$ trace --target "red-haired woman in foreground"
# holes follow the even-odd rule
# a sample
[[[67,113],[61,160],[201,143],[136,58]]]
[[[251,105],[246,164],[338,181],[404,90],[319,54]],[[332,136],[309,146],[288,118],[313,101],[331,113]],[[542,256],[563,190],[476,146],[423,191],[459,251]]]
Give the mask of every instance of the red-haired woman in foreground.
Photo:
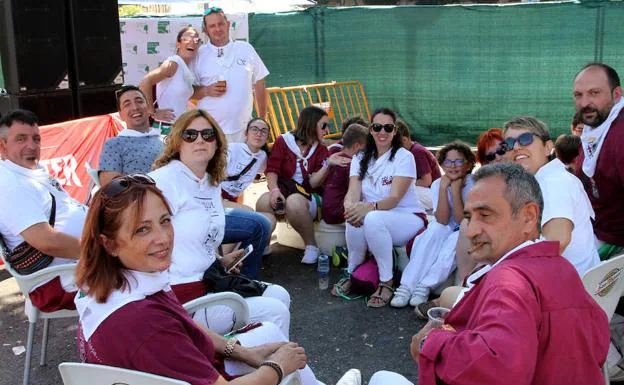
[[[170,266],[174,233],[171,221],[171,211],[163,195],[149,176],[134,174],[115,179],[95,194],[82,235],[81,259],[77,269],[77,285],[83,289],[75,299],[79,314],[78,343],[81,361],[141,371],[186,381],[194,385],[218,384],[222,385],[227,383],[273,385],[279,383],[282,377],[299,369],[303,385],[316,385],[317,381],[306,363],[307,358],[303,349],[295,344],[285,342],[277,327],[270,323],[248,325],[246,332],[237,332],[234,338],[228,339],[197,325],[182,307],[169,287],[167,270]]]

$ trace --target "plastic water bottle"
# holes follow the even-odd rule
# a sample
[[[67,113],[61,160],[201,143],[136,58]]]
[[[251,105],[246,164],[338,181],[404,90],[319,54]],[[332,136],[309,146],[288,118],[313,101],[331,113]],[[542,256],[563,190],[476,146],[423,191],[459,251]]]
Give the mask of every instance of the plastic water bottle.
[[[323,254],[318,257],[318,262],[319,284],[319,289],[324,290],[328,289],[329,285],[329,270],[330,272],[329,257]]]

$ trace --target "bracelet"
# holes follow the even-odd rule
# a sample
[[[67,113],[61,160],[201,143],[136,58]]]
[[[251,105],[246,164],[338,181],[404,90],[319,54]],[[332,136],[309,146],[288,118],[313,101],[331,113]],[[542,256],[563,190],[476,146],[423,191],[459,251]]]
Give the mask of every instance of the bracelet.
[[[235,347],[238,342],[238,340],[234,338],[230,339],[229,339],[224,350],[224,351],[223,355],[224,359],[229,359],[232,355],[234,351]]]
[[[260,366],[266,366],[270,367],[274,369],[278,376],[278,379],[277,384],[281,384],[284,374],[283,370],[280,364],[274,361],[270,361],[268,360],[263,362]]]

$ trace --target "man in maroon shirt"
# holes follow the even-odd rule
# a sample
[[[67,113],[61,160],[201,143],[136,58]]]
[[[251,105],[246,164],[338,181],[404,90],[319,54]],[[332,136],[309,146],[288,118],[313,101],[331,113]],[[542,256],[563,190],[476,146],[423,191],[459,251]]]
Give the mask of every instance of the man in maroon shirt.
[[[599,253],[602,261],[620,253],[624,248],[624,176],[624,170],[621,166],[624,162],[624,107],[619,75],[612,67],[599,63],[590,63],[582,68],[575,78],[573,91],[577,116],[585,124],[581,137],[581,150],[577,159],[576,174],[583,183],[595,212],[594,231],[598,241]]]
[[[429,189],[433,181],[441,177],[441,172],[437,161],[434,155],[422,145],[411,140],[408,124],[398,119],[396,123],[397,132],[401,135],[403,143],[403,147],[413,154],[416,164],[417,178],[415,183],[416,185],[419,199],[426,209],[432,209],[431,195]]]

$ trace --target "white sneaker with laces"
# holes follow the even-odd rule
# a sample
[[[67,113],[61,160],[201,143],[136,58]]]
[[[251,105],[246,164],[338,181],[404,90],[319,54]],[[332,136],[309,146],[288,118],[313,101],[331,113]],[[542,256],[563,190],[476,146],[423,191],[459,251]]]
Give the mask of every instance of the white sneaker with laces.
[[[415,307],[422,303],[426,302],[428,299],[430,290],[426,287],[422,286],[417,286],[413,292],[412,293],[409,302],[410,305]]]
[[[320,254],[320,250],[317,246],[311,245],[306,245],[304,252],[304,255],[301,261],[301,263],[306,264],[315,264]]]
[[[335,385],[361,385],[361,374],[359,370],[357,369],[349,369],[338,381]]]
[[[390,303],[391,306],[397,308],[402,308],[407,306],[410,300],[411,296],[411,292],[409,288],[405,285],[400,285],[395,291],[394,295]]]

